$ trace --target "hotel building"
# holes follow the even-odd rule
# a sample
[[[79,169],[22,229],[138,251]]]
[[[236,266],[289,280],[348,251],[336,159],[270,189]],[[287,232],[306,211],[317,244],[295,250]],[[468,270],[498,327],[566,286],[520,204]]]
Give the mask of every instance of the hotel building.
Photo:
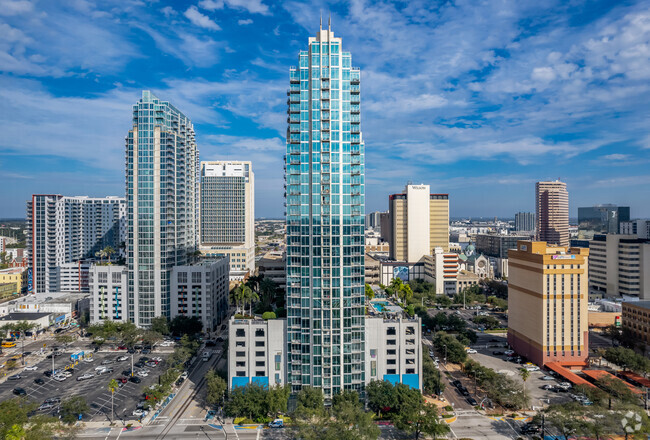
[[[534,363],[541,366],[549,362],[584,362],[588,357],[588,286],[587,278],[589,249],[583,248],[568,249],[560,246],[550,246],[543,242],[519,241],[516,250],[509,250],[508,315],[508,342],[518,354],[526,357]]]

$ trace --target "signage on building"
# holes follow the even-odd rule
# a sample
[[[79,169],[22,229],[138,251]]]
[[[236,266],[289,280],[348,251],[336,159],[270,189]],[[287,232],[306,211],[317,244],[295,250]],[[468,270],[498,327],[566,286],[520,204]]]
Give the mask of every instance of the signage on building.
[[[552,259],[575,259],[575,255],[554,255],[553,254]]]
[[[27,273],[27,293],[29,294],[33,293],[33,271],[31,267],[29,267]]]

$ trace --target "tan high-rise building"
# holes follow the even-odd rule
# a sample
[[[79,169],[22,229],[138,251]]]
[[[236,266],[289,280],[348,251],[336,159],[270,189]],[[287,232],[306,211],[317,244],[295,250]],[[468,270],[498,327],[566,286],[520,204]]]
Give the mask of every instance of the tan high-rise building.
[[[589,248],[568,248],[557,246],[550,246],[543,242],[519,241],[516,249],[509,250],[508,311],[508,342],[518,354],[526,357],[539,366],[544,365],[549,362],[584,362],[588,357],[588,262]]]
[[[569,199],[566,187],[566,183],[558,181],[536,182],[536,240],[543,241],[561,246],[569,246],[569,235],[568,231],[569,223]]]
[[[390,231],[386,235],[390,244],[390,258],[399,261],[416,262],[426,255],[431,255],[434,247],[441,247],[446,253],[449,249],[449,199],[448,194],[430,194],[430,185],[407,185],[402,194],[394,194],[389,196],[389,221]]]

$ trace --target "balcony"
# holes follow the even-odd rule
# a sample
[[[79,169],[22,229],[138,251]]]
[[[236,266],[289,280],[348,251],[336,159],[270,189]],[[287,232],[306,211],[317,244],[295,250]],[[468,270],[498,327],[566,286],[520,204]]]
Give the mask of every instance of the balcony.
[[[330,113],[328,112],[322,112],[321,115],[321,120],[324,121],[329,121],[330,119]]]
[[[360,112],[360,106],[358,105],[351,105],[350,112],[353,114],[359,114]]]

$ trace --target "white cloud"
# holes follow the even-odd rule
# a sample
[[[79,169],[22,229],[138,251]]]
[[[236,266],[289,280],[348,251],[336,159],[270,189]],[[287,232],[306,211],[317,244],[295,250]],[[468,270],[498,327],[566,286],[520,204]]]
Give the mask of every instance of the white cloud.
[[[219,9],[223,9],[225,3],[221,0],[202,0],[197,4],[202,8],[211,11]]]
[[[253,20],[251,19],[240,19],[239,21],[238,19],[238,24],[241,25],[248,25],[253,23]]]
[[[198,11],[197,6],[191,6],[184,13],[185,17],[189,19],[191,23],[195,25],[203,28],[217,31],[222,29],[221,27],[207,16]]]
[[[250,13],[255,13],[265,15],[270,15],[269,7],[260,0],[201,0],[199,3],[199,7],[210,11],[219,9],[223,9],[225,5],[233,9],[242,9],[247,11]]]
[[[24,0],[0,0],[0,15],[10,16],[23,14],[29,12],[33,11],[33,5],[30,1]]]
[[[167,6],[163,8],[162,7],[161,11],[165,17],[169,18],[169,17],[177,15],[177,11],[175,11],[171,6]]]

